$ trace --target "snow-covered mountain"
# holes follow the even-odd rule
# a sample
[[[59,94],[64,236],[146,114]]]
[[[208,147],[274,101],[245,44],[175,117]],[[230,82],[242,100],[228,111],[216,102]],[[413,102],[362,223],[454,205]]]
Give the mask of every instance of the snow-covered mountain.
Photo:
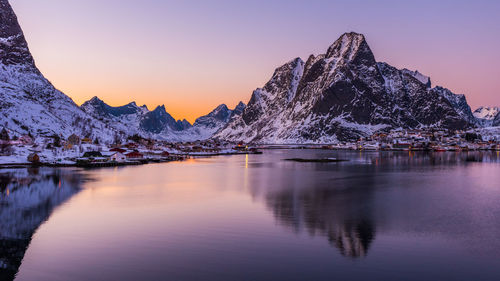
[[[439,87],[431,88],[430,78],[419,73],[407,70],[400,70],[385,63],[377,63],[375,58],[363,35],[355,33],[346,33],[331,45],[325,53],[317,56],[311,55],[307,61],[297,58],[276,69],[271,79],[265,86],[254,91],[248,104],[242,115],[230,121],[226,127],[217,133],[213,137],[227,140],[266,143],[326,143],[356,139],[382,129],[401,127],[405,128],[436,127],[452,129],[461,129],[475,126],[476,121],[463,95],[456,95],[446,89]]]
[[[150,112],[146,106],[138,107],[134,101],[124,106],[114,107],[110,106],[98,98],[95,97],[81,105],[81,109],[98,120],[113,128],[123,136],[137,134],[144,137],[172,141],[185,141],[204,140],[209,138],[216,132],[226,125],[234,116],[238,116],[243,112],[245,105],[241,102],[234,110],[230,110],[225,104],[220,105],[210,113],[197,119],[192,126],[187,120],[175,120],[166,110],[164,105],[158,107]]]
[[[110,140],[113,133],[107,126],[84,113],[70,98],[55,88],[40,72],[37,68],[15,14],[7,0],[0,0],[0,125],[20,135],[30,133],[34,135],[46,135],[59,134],[66,137],[73,133],[94,138],[98,138],[104,141]]]
[[[475,110],[473,114],[484,127],[496,126],[500,126],[500,108],[498,107],[486,107],[482,106]],[[498,119],[495,121],[496,117]]]

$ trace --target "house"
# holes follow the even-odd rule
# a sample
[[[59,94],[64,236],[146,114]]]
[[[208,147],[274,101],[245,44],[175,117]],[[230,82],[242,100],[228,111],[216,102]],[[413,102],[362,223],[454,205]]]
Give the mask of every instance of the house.
[[[119,152],[118,152],[114,153],[114,154],[110,156],[110,161],[121,163],[126,161],[127,157],[123,154]]]
[[[126,150],[121,148],[113,148],[109,150],[111,151],[109,152],[117,152],[122,153],[122,154],[126,152]]]
[[[35,153],[31,153],[30,155],[29,153],[27,160],[32,163],[39,163],[40,161],[40,157]]]
[[[81,141],[82,143],[87,144],[92,144],[93,141],[89,138],[83,138]]]
[[[68,136],[67,142],[73,145],[80,145],[81,140],[79,139],[81,138],[74,134],[72,134],[69,138]]]
[[[170,153],[166,151],[162,152],[161,156],[163,157],[167,157],[170,156]]]
[[[135,152],[131,152],[125,155],[127,158],[128,159],[140,159],[144,158],[144,155],[138,152],[134,151]]]

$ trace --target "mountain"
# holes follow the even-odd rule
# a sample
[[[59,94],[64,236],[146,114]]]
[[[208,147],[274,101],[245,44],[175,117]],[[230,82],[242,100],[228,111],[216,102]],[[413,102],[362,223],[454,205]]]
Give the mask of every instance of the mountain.
[[[500,116],[499,118],[500,108],[498,107],[486,107],[482,106],[475,110],[473,114],[478,120],[482,126],[487,127],[494,126],[494,123],[498,124],[495,126],[500,126]],[[495,122],[495,118],[496,118],[498,117],[498,122]]]
[[[225,104],[220,105],[208,114],[197,119],[192,126],[187,120],[175,120],[166,110],[164,105],[158,107],[150,112],[146,106],[138,107],[134,101],[124,106],[113,107],[107,104],[99,98],[95,97],[81,105],[81,110],[99,120],[120,133],[124,137],[128,135],[138,134],[144,137],[170,141],[187,141],[204,140],[209,138],[216,132],[226,125],[232,118],[241,114],[246,106],[241,101],[234,110],[230,110]]]
[[[246,108],[241,115],[231,120],[226,127],[213,136],[220,139],[261,143],[327,143],[354,140],[380,130],[399,127],[406,128],[436,127],[451,129],[463,129],[477,125],[464,95],[456,95],[444,88],[439,87],[431,88],[431,79],[415,71],[400,70],[385,63],[377,62],[364,36],[360,34],[351,32],[344,34],[329,47],[326,53],[316,56],[312,55],[304,62],[301,58],[297,58],[276,69],[270,81],[261,88],[254,91]]]
[[[497,114],[495,118],[494,118],[492,122],[492,126],[496,126],[494,127],[500,126],[500,113],[498,114]]]
[[[30,133],[35,136],[57,134],[67,137],[73,133],[94,138],[99,138],[103,141],[109,141],[113,133],[107,126],[84,113],[69,97],[55,88],[41,73],[36,66],[14,11],[7,0],[0,0],[0,125],[5,127],[19,135]]]
[[[228,122],[237,116],[241,115],[246,106],[242,101],[233,110],[229,109],[225,104],[221,104],[208,114],[197,119],[195,121],[192,127],[182,132],[184,136],[183,139],[187,141],[200,140],[210,139],[213,135],[228,124]]]

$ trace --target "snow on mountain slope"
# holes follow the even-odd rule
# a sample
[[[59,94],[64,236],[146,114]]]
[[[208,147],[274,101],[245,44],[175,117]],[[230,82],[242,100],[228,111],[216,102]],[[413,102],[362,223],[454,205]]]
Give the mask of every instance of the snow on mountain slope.
[[[220,105],[210,113],[204,116],[197,118],[192,127],[180,132],[177,134],[178,138],[185,141],[204,140],[211,138],[214,134],[227,125],[228,122],[237,116],[241,115],[245,107],[244,103],[240,102],[235,108],[234,110],[230,110],[225,104]]]
[[[402,71],[405,75],[406,74],[410,75],[419,81],[427,86],[427,88],[431,88],[432,85],[430,77],[426,76],[422,74],[417,70],[416,71],[412,71],[407,69],[403,69]]]
[[[498,107],[486,107],[482,106],[475,110],[473,114],[480,124],[484,127],[496,126],[500,126],[500,108]]]
[[[482,106],[477,109],[473,113],[476,118],[488,120],[492,120],[497,116],[500,111],[500,108],[498,107],[486,107]]]
[[[92,118],[86,114],[67,96],[56,89],[38,70],[30,53],[23,33],[18,23],[17,18],[7,0],[0,0],[0,125],[4,126],[20,135],[30,133],[34,135],[48,135],[57,134],[67,137],[73,133],[94,138],[99,138],[103,141],[109,141],[112,134],[111,130],[104,124]]]
[[[354,140],[385,128],[398,128],[438,127],[453,129],[467,128],[475,125],[475,121],[464,97],[452,93],[440,87],[429,89],[429,81],[417,72],[397,69],[385,63],[377,63],[374,56],[363,35],[355,33],[346,33],[331,45],[325,53],[317,56],[311,55],[306,62],[297,58],[276,69],[271,79],[265,86],[254,91],[248,104],[242,115],[230,121],[226,127],[214,135],[214,138],[261,143],[327,143],[341,141]]]

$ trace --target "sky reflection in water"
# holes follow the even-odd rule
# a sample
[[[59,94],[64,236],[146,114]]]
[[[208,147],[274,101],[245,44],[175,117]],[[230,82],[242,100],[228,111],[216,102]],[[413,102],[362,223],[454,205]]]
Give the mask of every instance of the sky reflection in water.
[[[298,150],[290,151],[275,150],[259,155],[206,158],[176,163],[71,172],[72,177],[96,179],[90,182],[74,181],[61,187],[72,191],[54,201],[40,216],[45,218],[58,206],[48,221],[39,227],[44,220],[36,219],[23,239],[27,239],[38,228],[24,257],[16,280],[332,280],[365,280],[370,277],[379,280],[445,280],[500,280],[500,208],[498,204],[500,197],[499,153],[446,153],[436,154],[392,153],[370,153]],[[351,159],[344,163],[299,163],[280,161],[291,157],[334,157]],[[6,226],[5,210],[13,210],[11,200],[2,184],[1,224]],[[36,185],[53,187],[57,181],[40,180]],[[35,190],[32,185],[17,190]],[[19,207],[18,211],[24,213],[26,209]],[[14,215],[15,220],[24,220]]]

